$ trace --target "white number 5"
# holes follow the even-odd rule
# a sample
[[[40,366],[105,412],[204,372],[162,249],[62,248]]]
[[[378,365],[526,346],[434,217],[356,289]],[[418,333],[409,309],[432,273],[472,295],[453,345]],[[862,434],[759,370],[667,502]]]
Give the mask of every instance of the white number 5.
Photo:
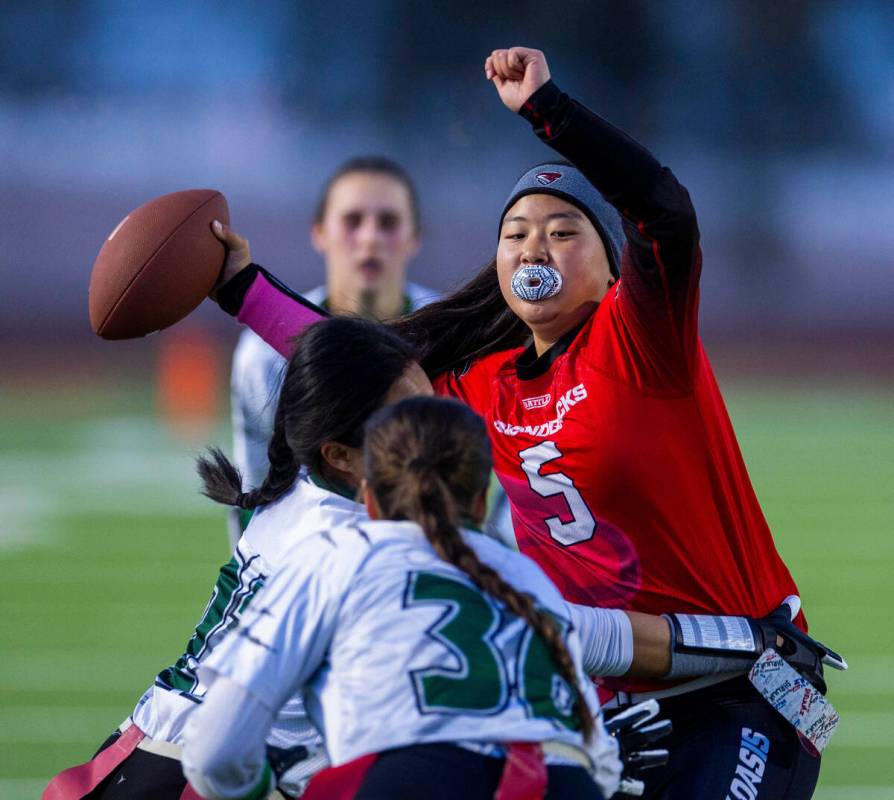
[[[545,441],[518,453],[522,460],[521,466],[527,477],[531,489],[543,498],[560,494],[564,496],[573,519],[564,523],[558,515],[544,520],[552,538],[562,545],[571,545],[591,539],[596,529],[596,522],[583,498],[575,487],[571,478],[561,472],[543,475],[539,472],[543,465],[562,456],[554,442]]]

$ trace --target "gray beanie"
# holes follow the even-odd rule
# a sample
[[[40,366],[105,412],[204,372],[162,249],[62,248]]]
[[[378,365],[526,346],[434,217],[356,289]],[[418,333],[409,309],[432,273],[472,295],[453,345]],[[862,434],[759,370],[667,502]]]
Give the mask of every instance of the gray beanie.
[[[509,196],[500,218],[501,223],[507,212],[521,197],[532,194],[546,194],[558,197],[579,208],[589,219],[600,236],[607,254],[611,272],[616,278],[620,276],[621,254],[625,240],[620,214],[603,197],[578,169],[567,163],[548,162],[531,168],[519,179]]]

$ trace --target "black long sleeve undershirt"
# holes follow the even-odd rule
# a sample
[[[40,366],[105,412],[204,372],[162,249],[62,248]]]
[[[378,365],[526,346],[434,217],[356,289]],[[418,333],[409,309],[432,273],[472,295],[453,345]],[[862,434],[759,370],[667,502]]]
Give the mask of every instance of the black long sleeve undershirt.
[[[553,81],[548,81],[529,98],[518,113],[531,124],[539,138],[574,164],[623,216],[637,223],[668,215],[685,219],[690,225],[694,224],[695,213],[687,193],[669,170],[661,165],[648,150],[625,133],[560,90]]]
[[[688,193],[669,169],[661,165],[648,150],[622,131],[561,91],[554,82],[549,81],[532,95],[519,112],[531,125],[539,138],[577,167],[621,214],[628,243],[621,265],[623,287],[639,310],[638,324],[650,331],[656,344],[669,339],[678,344],[677,350],[691,354],[695,345],[698,287],[701,264],[696,216]]]
[[[619,129],[562,92],[553,81],[548,81],[528,99],[519,113],[532,124],[537,135],[576,166],[611,203],[620,209],[631,208],[647,193],[648,189],[659,177],[661,165],[645,148]]]

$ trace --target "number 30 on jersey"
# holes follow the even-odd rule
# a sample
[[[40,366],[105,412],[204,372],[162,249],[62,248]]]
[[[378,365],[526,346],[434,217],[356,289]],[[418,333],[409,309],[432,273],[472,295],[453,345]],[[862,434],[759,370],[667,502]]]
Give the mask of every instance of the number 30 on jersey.
[[[467,579],[442,573],[421,571],[409,573],[403,604],[405,608],[432,605],[444,607],[442,615],[426,632],[428,636],[440,643],[453,655],[456,665],[443,661],[410,673],[420,713],[458,713],[488,716],[502,713],[513,697],[521,703],[528,717],[544,718],[572,730],[580,729],[572,689],[557,672],[544,639],[531,628],[525,628],[520,637],[507,635],[508,626],[521,626],[521,620],[506,613]],[[563,636],[567,635],[570,623],[553,615],[553,621]]]
[[[531,489],[542,498],[563,495],[573,519],[565,523],[559,516],[547,517],[544,521],[552,538],[564,547],[592,539],[597,526],[596,521],[570,477],[560,471],[546,475],[541,474],[541,467],[563,456],[553,441],[544,441],[519,452],[522,469],[526,475]]]

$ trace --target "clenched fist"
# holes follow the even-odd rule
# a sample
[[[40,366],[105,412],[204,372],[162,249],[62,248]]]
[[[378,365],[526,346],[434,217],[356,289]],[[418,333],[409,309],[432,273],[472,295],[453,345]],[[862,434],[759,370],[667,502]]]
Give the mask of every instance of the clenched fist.
[[[550,73],[544,54],[538,50],[521,47],[494,50],[485,62],[485,77],[494,82],[502,102],[512,111],[517,113],[527,99],[550,79]]]

